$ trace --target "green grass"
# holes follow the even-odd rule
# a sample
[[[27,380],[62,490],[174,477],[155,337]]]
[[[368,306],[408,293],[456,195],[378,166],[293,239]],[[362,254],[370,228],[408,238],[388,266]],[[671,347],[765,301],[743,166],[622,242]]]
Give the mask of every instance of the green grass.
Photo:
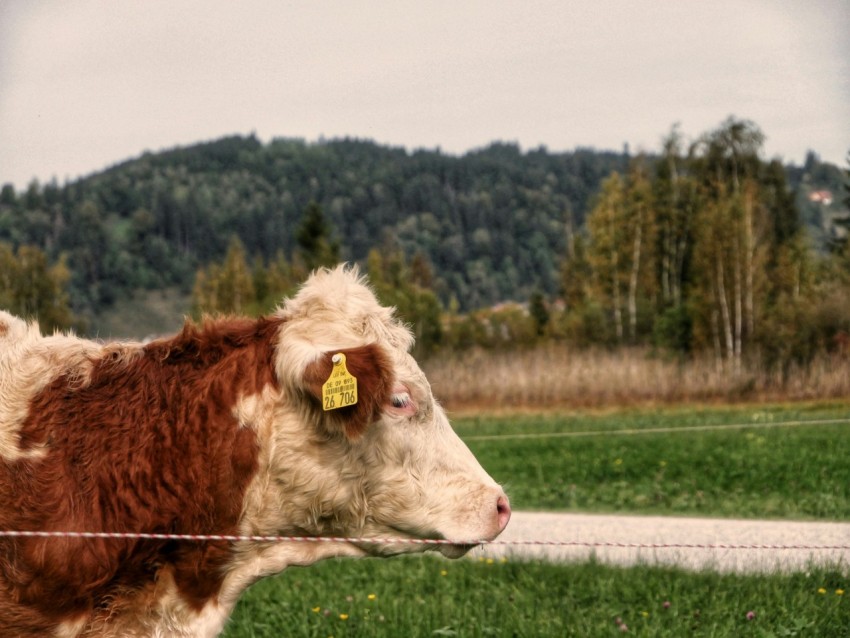
[[[693,574],[674,569],[650,567],[614,568],[595,563],[560,565],[518,562],[485,563],[470,559],[451,561],[427,556],[405,558],[327,561],[304,569],[294,568],[254,586],[241,600],[225,634],[228,638],[253,638],[287,636],[322,637],[396,637],[457,636],[588,637],[621,635],[620,624],[625,624],[632,635],[665,637],[692,636],[788,636],[847,637],[850,626],[850,590],[847,576],[836,570],[815,568],[804,574],[752,576],[709,573]]]
[[[551,415],[458,419],[454,425],[485,468],[496,480],[505,484],[515,510],[550,510],[715,516],[846,520],[850,515],[850,423],[840,424],[707,430],[693,429],[697,427],[737,424],[765,425],[783,422],[850,418],[850,407],[843,405],[784,408],[722,409],[635,411],[609,414]],[[527,434],[535,433],[573,433],[577,436],[530,438],[476,439],[480,436]],[[676,432],[638,433],[648,428],[676,428]]]
[[[449,561],[433,556],[412,556],[381,560],[330,560],[305,568],[292,568],[251,588],[243,597],[225,634],[229,638],[296,636],[327,638],[421,636],[601,637],[622,635],[623,623],[631,635],[659,637],[804,636],[826,638],[850,636],[850,577],[847,565],[810,568],[806,573],[746,575],[691,572],[649,565],[621,569],[592,562],[564,564],[512,561],[487,563],[472,559]],[[850,424],[698,431],[694,426],[774,423],[850,418],[850,405],[637,410],[604,414],[546,415],[455,419],[455,427],[495,479],[506,483],[515,509],[550,509],[664,514],[847,519],[850,514]],[[480,439],[476,436],[579,432],[568,437]],[[627,434],[623,431],[663,427],[687,428],[678,432]]]

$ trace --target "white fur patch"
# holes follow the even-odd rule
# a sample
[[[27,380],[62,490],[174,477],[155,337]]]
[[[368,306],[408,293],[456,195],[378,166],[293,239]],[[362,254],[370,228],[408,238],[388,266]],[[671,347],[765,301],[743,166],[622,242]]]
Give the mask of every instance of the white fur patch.
[[[31,400],[60,376],[67,377],[69,385],[82,387],[89,384],[93,361],[108,354],[116,360],[131,358],[141,347],[137,344],[110,344],[106,346],[68,334],[55,333],[49,336],[42,336],[36,322],[27,323],[4,311],[0,311],[0,458],[10,463],[22,458],[38,458],[44,454],[44,449],[37,447],[26,451],[20,450],[19,439],[20,429],[29,412]]]

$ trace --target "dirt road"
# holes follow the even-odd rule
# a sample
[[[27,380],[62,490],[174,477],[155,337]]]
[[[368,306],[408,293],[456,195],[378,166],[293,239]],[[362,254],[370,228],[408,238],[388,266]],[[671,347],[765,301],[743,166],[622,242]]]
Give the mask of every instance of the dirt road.
[[[472,555],[489,557],[518,556],[559,560],[585,560],[594,554],[600,562],[622,565],[641,563],[675,565],[691,569],[712,569],[720,571],[749,572],[784,570],[804,570],[811,562],[841,564],[843,570],[850,571],[850,523],[807,522],[718,519],[515,512],[500,541],[558,541],[576,543],[570,546],[503,545],[496,544],[474,550]],[[770,549],[703,547],[711,545],[740,546],[744,545],[795,546],[795,549]],[[838,549],[811,549],[823,546],[842,546]],[[607,546],[621,544],[629,547]]]

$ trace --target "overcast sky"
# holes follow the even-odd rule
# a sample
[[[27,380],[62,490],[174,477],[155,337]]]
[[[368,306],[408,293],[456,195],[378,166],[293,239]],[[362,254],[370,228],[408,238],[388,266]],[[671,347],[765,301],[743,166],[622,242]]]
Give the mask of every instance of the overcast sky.
[[[256,133],[264,142],[278,136],[307,138],[354,136],[414,149],[424,146],[458,154],[496,140],[517,141],[525,150],[543,144],[553,152],[586,147],[655,151],[674,122],[691,138],[716,127],[730,114],[755,121],[766,135],[765,155],[801,164],[808,149],[845,168],[850,141],[850,2],[846,0],[561,0],[554,2],[391,0],[352,1],[168,0],[0,0],[0,180],[22,188],[33,178],[64,182],[142,153],[237,133]]]

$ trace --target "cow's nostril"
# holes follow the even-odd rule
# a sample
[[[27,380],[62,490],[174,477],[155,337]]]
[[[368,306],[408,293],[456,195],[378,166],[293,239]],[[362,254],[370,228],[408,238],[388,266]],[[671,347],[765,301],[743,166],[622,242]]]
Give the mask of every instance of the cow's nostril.
[[[500,532],[506,527],[510,519],[511,514],[511,510],[508,498],[504,495],[500,495],[497,500],[496,506]]]

